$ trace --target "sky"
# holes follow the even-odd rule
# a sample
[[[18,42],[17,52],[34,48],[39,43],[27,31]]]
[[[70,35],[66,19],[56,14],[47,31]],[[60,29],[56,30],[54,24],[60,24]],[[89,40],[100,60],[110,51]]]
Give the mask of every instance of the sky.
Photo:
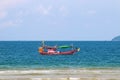
[[[68,40],[87,41],[109,41],[116,36],[120,35],[120,0],[0,0],[0,41],[25,41],[23,40],[28,41],[52,40],[60,40],[58,41],[64,40]]]

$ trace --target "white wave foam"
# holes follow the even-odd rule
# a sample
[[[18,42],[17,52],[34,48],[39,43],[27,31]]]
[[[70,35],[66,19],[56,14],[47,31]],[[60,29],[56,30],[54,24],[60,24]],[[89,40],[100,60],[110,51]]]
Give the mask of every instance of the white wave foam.
[[[51,70],[9,70],[5,71],[0,71],[0,74],[48,74],[52,72]]]
[[[82,73],[88,74],[92,73],[95,74],[108,73],[116,73],[116,74],[120,73],[120,70],[98,70],[100,69],[96,70],[92,70],[82,69],[75,69],[71,70],[8,70],[0,71],[0,75],[5,75],[12,74],[10,75],[15,74],[31,74],[29,75],[36,74],[84,74]]]

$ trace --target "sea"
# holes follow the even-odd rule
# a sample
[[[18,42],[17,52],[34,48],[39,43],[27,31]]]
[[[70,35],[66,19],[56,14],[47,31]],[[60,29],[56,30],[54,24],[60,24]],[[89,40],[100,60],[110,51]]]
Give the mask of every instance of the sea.
[[[41,45],[41,41],[0,41],[0,71],[9,70],[34,70],[51,69],[49,70],[56,69],[97,69],[108,69],[106,68],[113,69],[120,68],[120,42],[118,41],[45,41],[45,45],[53,46],[58,45],[56,46],[68,45],[72,45],[78,48],[80,48],[80,51],[72,55],[41,55],[38,51],[38,49]]]

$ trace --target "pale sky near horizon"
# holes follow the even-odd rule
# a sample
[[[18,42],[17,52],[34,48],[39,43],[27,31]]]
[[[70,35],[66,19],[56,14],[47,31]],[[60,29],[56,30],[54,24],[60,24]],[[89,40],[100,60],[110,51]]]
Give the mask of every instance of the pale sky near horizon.
[[[0,41],[19,40],[72,40],[87,41],[91,40],[96,41],[96,40],[103,41],[111,40],[114,37],[120,35],[120,0],[0,0]]]

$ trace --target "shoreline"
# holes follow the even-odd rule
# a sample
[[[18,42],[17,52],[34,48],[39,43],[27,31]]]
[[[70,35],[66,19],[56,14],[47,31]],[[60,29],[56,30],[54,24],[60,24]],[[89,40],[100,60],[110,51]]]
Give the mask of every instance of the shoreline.
[[[23,80],[54,80],[52,79],[60,80],[119,80],[120,78],[120,69],[55,69],[53,70],[41,69],[39,70],[0,70],[0,80],[12,80],[10,79],[16,80],[20,80],[18,79]]]

